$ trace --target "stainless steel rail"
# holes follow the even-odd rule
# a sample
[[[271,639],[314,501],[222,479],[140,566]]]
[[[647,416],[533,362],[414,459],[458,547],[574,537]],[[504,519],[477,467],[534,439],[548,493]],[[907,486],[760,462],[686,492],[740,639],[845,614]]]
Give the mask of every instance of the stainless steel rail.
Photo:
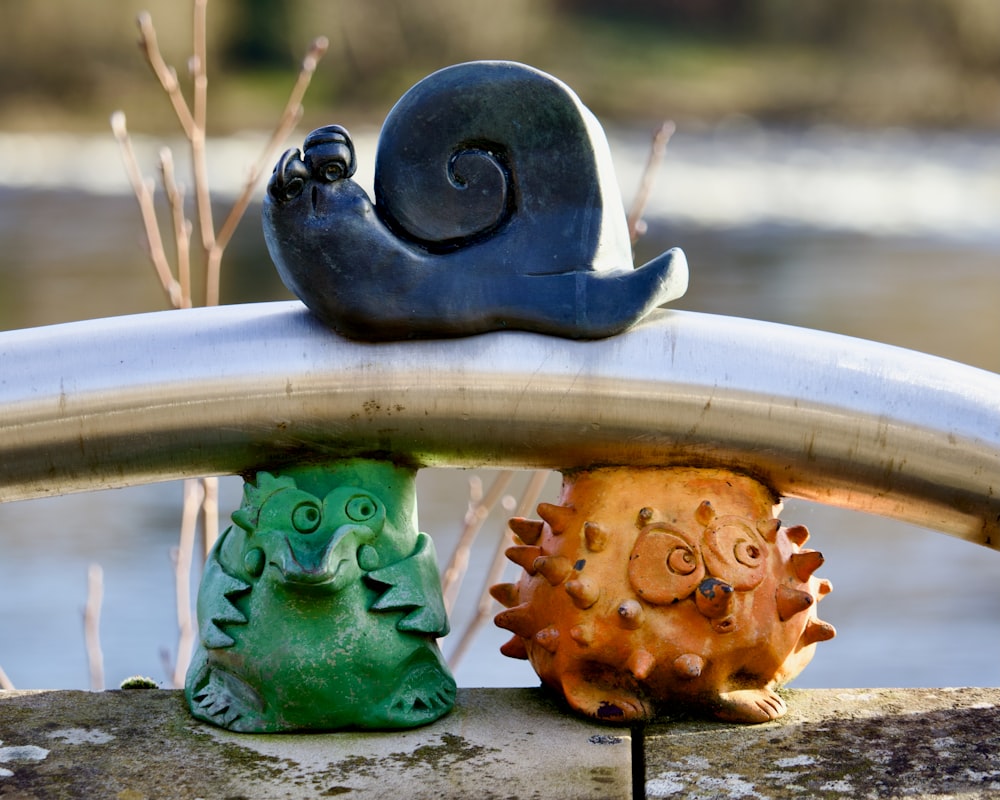
[[[575,342],[515,331],[445,341],[366,344],[344,340],[321,327],[295,302],[164,312],[0,333],[0,502],[199,475],[236,473],[298,459],[367,454],[393,454],[421,466],[554,468],[563,470],[594,465],[728,464],[750,471],[783,494],[906,520],[1000,549],[1000,376],[931,356],[842,336],[761,322],[664,310],[625,334],[601,341]]]

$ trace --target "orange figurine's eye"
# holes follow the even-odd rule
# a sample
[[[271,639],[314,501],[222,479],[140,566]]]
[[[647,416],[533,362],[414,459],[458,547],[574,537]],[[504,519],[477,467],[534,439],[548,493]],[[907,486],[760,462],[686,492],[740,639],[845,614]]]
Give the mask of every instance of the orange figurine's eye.
[[[738,591],[746,591],[755,588],[763,581],[766,570],[766,546],[759,534],[745,521],[737,517],[718,517],[706,530],[703,539],[705,545],[704,556],[707,567],[711,575],[724,580]]]
[[[705,576],[705,568],[697,547],[685,539],[682,533],[662,523],[655,523],[646,527],[639,535],[631,554],[628,568],[629,580],[633,588],[642,599],[652,604],[665,605],[690,596]]]

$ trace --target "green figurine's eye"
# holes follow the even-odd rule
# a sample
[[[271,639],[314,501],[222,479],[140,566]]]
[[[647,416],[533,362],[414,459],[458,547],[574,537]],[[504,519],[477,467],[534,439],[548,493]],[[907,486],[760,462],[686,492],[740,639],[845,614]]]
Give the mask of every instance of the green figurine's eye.
[[[345,512],[350,519],[360,522],[368,520],[375,516],[377,509],[376,503],[371,497],[364,495],[356,495],[349,500],[345,507]]]
[[[321,513],[317,504],[313,502],[308,501],[300,504],[293,510],[291,520],[293,525],[298,532],[305,534],[314,532],[319,526],[321,519]]]

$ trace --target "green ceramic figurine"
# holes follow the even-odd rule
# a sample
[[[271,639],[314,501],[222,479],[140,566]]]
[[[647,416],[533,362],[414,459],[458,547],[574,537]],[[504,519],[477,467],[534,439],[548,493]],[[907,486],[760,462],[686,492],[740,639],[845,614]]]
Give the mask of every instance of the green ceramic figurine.
[[[259,472],[245,487],[243,504],[209,556],[198,597],[200,642],[187,675],[186,696],[194,716],[234,731],[259,732],[353,728],[378,729],[408,728],[429,723],[453,708],[456,686],[435,641],[448,632],[432,540],[416,529],[415,470],[380,461],[351,459],[327,465],[286,469],[277,474]]]

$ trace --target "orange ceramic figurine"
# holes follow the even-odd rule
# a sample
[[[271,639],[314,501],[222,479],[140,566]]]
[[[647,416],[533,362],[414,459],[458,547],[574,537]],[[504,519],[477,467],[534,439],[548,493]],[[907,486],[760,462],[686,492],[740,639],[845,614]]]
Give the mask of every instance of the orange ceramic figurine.
[[[492,586],[493,596],[507,608],[496,616],[496,624],[515,635],[501,650],[506,656],[529,659],[544,683],[562,693],[573,709],[603,721],[625,723],[648,719],[667,709],[688,708],[731,722],[763,722],[783,716],[787,708],[774,688],[798,674],[812,657],[816,643],[834,637],[834,628],[816,617],[814,604],[832,589],[829,582],[813,576],[824,560],[818,551],[801,548],[809,536],[805,526],[783,527],[775,515],[781,505],[772,491],[749,476],[722,469],[672,468],[605,468],[565,475],[560,504],[539,504],[540,521],[516,517],[509,522],[521,543],[507,550],[508,558],[525,568],[519,582]]]

